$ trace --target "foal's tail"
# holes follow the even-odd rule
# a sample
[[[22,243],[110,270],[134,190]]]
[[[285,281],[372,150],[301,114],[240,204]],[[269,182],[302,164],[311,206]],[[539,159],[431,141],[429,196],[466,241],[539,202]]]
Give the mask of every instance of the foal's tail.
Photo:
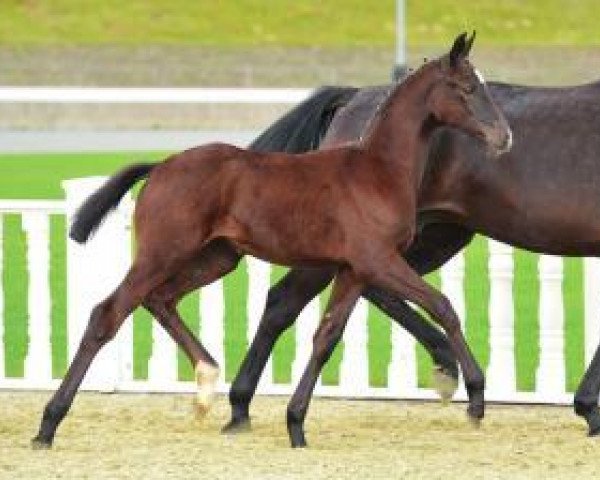
[[[98,228],[104,218],[112,209],[116,208],[119,202],[124,195],[135,183],[149,174],[156,164],[144,163],[146,164],[137,164],[126,167],[108,179],[106,183],[94,193],[88,197],[75,213],[69,233],[70,238],[79,243],[85,243],[93,232]]]

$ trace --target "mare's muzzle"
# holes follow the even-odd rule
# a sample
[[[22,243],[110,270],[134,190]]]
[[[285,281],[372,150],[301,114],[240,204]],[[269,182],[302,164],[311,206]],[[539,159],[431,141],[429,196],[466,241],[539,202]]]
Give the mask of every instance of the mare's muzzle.
[[[513,142],[512,130],[508,124],[504,122],[496,122],[491,126],[485,128],[483,132],[484,139],[491,153],[496,157],[507,152],[511,149]]]

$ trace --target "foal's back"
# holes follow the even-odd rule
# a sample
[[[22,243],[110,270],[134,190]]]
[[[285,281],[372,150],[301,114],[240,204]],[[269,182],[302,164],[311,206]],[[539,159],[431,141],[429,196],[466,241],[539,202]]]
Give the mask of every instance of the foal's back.
[[[356,192],[357,179],[363,186],[375,181],[372,165],[366,165],[369,159],[360,147],[352,146],[298,155],[254,152],[223,144],[210,144],[188,150],[171,157],[154,169],[136,206],[136,228],[139,236],[149,238],[165,238],[165,232],[169,232],[167,241],[191,251],[196,250],[215,238],[226,238],[242,252],[290,265],[336,259],[343,251],[343,241],[349,234],[341,225],[353,214],[352,199]]]

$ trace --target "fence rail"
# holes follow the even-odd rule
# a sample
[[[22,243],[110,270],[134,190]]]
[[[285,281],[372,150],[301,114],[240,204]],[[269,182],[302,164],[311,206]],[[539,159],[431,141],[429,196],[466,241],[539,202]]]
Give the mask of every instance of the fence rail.
[[[539,283],[539,359],[534,392],[517,391],[515,371],[515,303],[513,297],[514,261],[512,248],[494,241],[489,241],[489,355],[487,398],[498,401],[568,403],[573,396],[565,390],[565,345],[562,284],[563,278],[563,263],[560,257],[541,256],[538,267]],[[64,214],[68,219],[83,199],[98,187],[105,179],[96,177],[66,181],[64,185],[66,196],[65,201],[0,200],[0,220],[3,214],[20,214],[27,240],[26,257],[28,281],[27,334],[29,338],[23,376],[19,378],[6,378],[4,342],[0,340],[0,388],[55,388],[57,384],[51,373],[51,300],[49,282],[49,215]],[[89,243],[84,246],[66,242],[68,359],[72,358],[93,306],[115,287],[130,264],[132,198],[127,196]],[[391,337],[391,357],[387,371],[387,387],[369,386],[367,304],[361,299],[352,315],[344,335],[345,345],[337,386],[318,384],[315,394],[338,396],[388,398],[435,398],[433,391],[418,387],[414,338],[394,325]],[[152,328],[152,352],[148,366],[148,380],[135,380],[133,373],[133,322],[127,321],[113,342],[103,349],[87,375],[83,388],[98,390],[182,392],[195,390],[193,383],[178,381],[176,347],[155,321]],[[275,383],[270,366],[266,368],[259,387],[259,393],[279,394],[291,392],[303,370],[311,350],[311,338],[319,319],[319,302],[315,299],[301,314],[295,336],[295,357],[292,364],[292,381],[285,384]],[[224,306],[223,283],[219,281],[203,289],[200,298],[201,340],[216,359],[223,365],[225,355]],[[263,261],[248,258],[247,339],[251,340],[256,330],[265,301],[271,278],[270,266]],[[599,262],[589,259],[584,263],[585,317],[585,356],[588,363],[597,343],[600,330],[598,318]],[[441,268],[441,288],[451,300],[461,318],[465,318],[465,258],[461,253]],[[0,223],[0,283],[3,277],[1,268],[9,259],[2,259],[2,220]],[[5,314],[0,294],[0,338],[2,338]],[[226,391],[228,387],[223,376],[219,384],[220,391]],[[465,399],[465,391],[461,388],[456,398]]]
[[[181,88],[115,87],[30,87],[0,86],[0,103],[130,103],[171,103],[175,104],[206,103],[241,104],[296,104],[306,99],[311,93],[311,89],[293,88]]]

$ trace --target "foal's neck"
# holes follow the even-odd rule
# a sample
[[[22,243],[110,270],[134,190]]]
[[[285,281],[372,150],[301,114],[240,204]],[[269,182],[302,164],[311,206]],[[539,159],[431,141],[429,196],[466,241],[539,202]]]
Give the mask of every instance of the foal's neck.
[[[432,65],[426,65],[396,86],[374,117],[369,131],[362,140],[362,144],[366,151],[394,175],[397,180],[406,179],[418,191],[425,169],[429,138],[434,128],[434,122],[425,105],[427,95],[436,80]]]

